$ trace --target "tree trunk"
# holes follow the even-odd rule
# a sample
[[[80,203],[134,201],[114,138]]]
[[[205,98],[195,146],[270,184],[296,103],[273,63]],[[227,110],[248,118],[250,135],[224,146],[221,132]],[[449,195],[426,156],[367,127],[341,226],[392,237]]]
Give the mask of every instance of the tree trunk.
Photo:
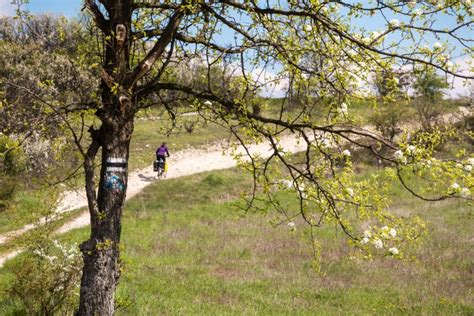
[[[177,30],[184,15],[184,9],[179,9],[173,14],[159,39],[143,59],[131,69],[130,60],[131,43],[135,40],[130,36],[134,1],[130,0],[98,1],[87,0],[83,1],[92,14],[98,27],[104,35],[106,42],[101,75],[101,91],[102,107],[96,113],[102,123],[100,130],[91,129],[92,142],[85,156],[85,167],[86,190],[91,218],[91,237],[81,245],[84,263],[80,294],[80,304],[77,315],[114,315],[114,295],[120,275],[120,250],[121,218],[125,199],[128,175],[127,168],[130,140],[133,129],[133,118],[138,109],[134,93],[137,83],[150,69],[157,59],[161,57]],[[94,179],[94,160],[100,147],[102,150],[102,164],[97,194]]]
[[[97,200],[95,197],[95,187],[93,179],[92,161],[86,159],[86,178],[90,178],[86,182],[86,189],[88,196],[91,219],[91,237],[81,245],[84,263],[80,294],[80,305],[77,315],[113,315],[115,300],[114,294],[117,286],[120,274],[120,249],[121,219],[126,193],[128,173],[127,167],[130,139],[133,129],[133,115],[126,118],[121,117],[112,119],[108,115],[102,121],[101,129],[94,134],[96,147],[92,149],[91,158],[97,153],[98,146],[102,147],[102,162]]]

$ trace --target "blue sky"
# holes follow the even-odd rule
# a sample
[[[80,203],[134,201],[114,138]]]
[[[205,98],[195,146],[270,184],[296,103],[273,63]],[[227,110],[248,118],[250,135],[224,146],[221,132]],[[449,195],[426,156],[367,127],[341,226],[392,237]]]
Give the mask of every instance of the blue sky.
[[[31,12],[36,13],[53,12],[51,13],[61,14],[70,17],[77,15],[80,12],[82,4],[82,0],[29,0],[28,8]],[[14,13],[15,7],[14,5],[11,5],[12,0],[0,0],[0,15],[10,15]]]
[[[52,12],[69,16],[73,16],[78,15],[81,9],[82,5],[82,1],[80,0],[30,0],[30,4],[28,6],[29,9],[34,12]]]

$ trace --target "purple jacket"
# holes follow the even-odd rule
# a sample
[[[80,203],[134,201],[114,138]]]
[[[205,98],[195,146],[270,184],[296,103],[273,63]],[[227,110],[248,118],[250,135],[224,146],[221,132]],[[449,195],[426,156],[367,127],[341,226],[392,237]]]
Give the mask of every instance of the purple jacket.
[[[169,153],[167,146],[160,146],[156,151],[156,155],[159,156],[165,156],[165,155],[169,157],[170,156]]]

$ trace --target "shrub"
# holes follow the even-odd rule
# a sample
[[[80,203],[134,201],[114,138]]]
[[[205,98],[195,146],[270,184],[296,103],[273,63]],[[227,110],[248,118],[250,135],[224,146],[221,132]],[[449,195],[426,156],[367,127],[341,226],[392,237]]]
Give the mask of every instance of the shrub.
[[[425,98],[419,98],[414,100],[413,104],[417,112],[421,125],[422,129],[425,131],[429,131],[431,130],[440,123],[439,121],[442,115],[442,114],[446,112],[447,108],[446,102],[442,100],[433,101]]]
[[[16,187],[17,186],[17,182],[15,178],[10,176],[0,174],[0,212],[4,210],[8,207],[9,202],[13,199]]]
[[[18,299],[23,305],[26,313],[30,315],[57,315],[72,314],[77,304],[77,289],[80,279],[82,267],[80,254],[77,246],[73,245],[68,249],[56,240],[51,241],[48,240],[40,242],[29,249],[23,258],[19,266],[14,270],[15,279],[8,291],[12,299]]]
[[[224,183],[224,179],[221,176],[217,175],[211,174],[207,176],[202,180],[202,181],[208,185],[211,186],[218,186],[223,184]]]
[[[194,129],[195,129],[196,125],[197,122],[193,121],[189,121],[184,123],[184,127],[187,133],[193,133]]]
[[[393,141],[396,136],[402,131],[402,126],[406,121],[410,114],[406,107],[405,103],[400,101],[378,108],[376,112],[370,117],[371,122],[374,124],[376,129],[385,137]]]
[[[14,140],[7,136],[0,133],[0,172],[10,175],[14,175],[19,173],[24,167],[24,156],[21,150],[18,145]]]

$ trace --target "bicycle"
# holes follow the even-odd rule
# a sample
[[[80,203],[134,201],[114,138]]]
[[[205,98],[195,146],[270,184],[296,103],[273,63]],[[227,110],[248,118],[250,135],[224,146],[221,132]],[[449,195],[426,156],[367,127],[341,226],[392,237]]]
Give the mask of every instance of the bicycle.
[[[157,172],[157,176],[159,179],[165,177],[165,161],[164,161],[160,159],[158,161],[158,159],[154,161],[153,167],[155,172]]]

